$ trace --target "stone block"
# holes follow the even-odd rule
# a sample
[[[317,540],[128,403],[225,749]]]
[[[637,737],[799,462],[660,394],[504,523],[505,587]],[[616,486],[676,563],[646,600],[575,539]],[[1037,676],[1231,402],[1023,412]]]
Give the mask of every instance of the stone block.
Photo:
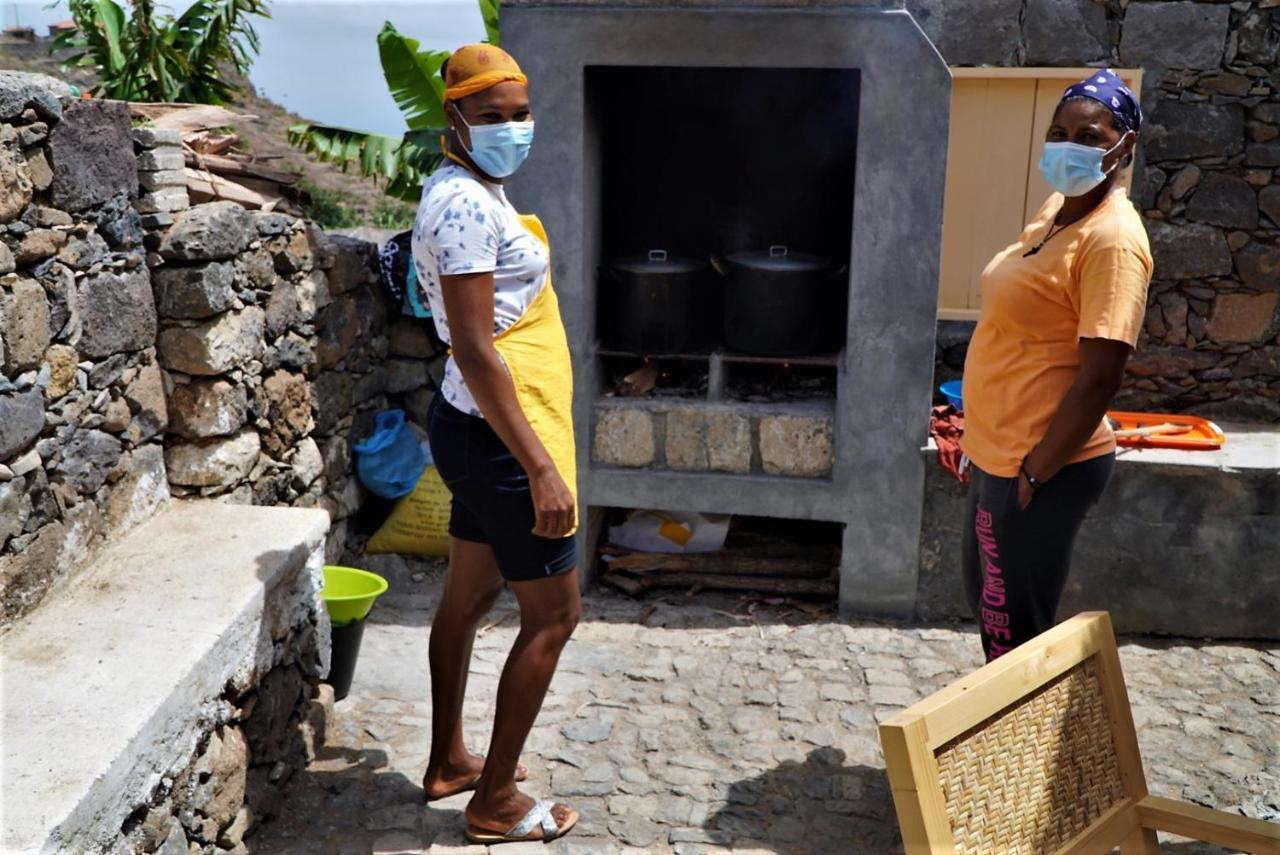
[[[1020,24],[1022,0],[906,0],[905,6],[948,63],[954,65],[1015,65],[1022,37]]]
[[[141,214],[172,213],[182,211],[190,207],[190,200],[186,187],[164,187],[142,194],[135,204],[136,210]]]
[[[1260,8],[1246,11],[1241,17],[1237,25],[1238,39],[1238,57],[1246,62],[1262,66],[1274,64],[1280,51],[1280,16]]]
[[[30,167],[28,161],[15,143],[0,143],[0,225],[17,219],[32,200],[34,189]]]
[[[29,148],[42,142],[47,138],[49,128],[47,123],[43,122],[35,122],[31,124],[21,127],[18,132],[18,143],[23,148]]]
[[[350,415],[352,407],[355,381],[349,373],[336,371],[321,373],[315,380],[313,384],[315,430],[319,435],[326,436],[331,435],[343,419]]]
[[[639,409],[610,408],[597,410],[592,456],[596,463],[613,466],[636,468],[653,465],[656,457],[656,446],[653,416],[647,410]]]
[[[0,576],[6,583],[0,593],[0,625],[12,623],[39,604],[55,581],[66,574],[82,560],[92,539],[101,532],[101,516],[95,502],[83,502],[68,510],[63,520],[44,526],[33,540],[17,554],[0,556]],[[15,660],[6,658],[6,681],[10,680]],[[6,748],[11,738],[10,727],[6,724]],[[6,827],[11,827],[12,820],[7,820]]]
[[[1272,168],[1280,167],[1280,143],[1260,143],[1248,145],[1245,160],[1248,165],[1257,167]]]
[[[252,213],[256,231],[259,236],[268,237],[285,234],[292,230],[296,221],[287,215],[276,212],[263,212],[259,211]]]
[[[428,382],[428,375],[427,364],[423,360],[407,359],[389,359],[387,363],[387,386],[386,391],[394,394],[408,392],[426,386]]]
[[[131,352],[148,348],[155,344],[157,323],[154,299],[147,269],[143,268],[119,273],[104,273],[87,277],[78,284],[75,297],[81,322],[82,333],[78,348],[83,356],[99,359],[118,353]]]
[[[1216,105],[1205,102],[1185,103],[1175,99],[1165,98],[1158,102],[1152,111],[1143,133],[1146,156],[1149,163],[1167,160],[1187,160],[1199,157],[1231,156],[1244,150],[1244,110],[1239,104]]]
[[[311,386],[303,376],[278,369],[265,380],[262,387],[266,400],[265,408],[271,429],[263,435],[263,443],[268,453],[280,460],[302,437],[309,435],[316,426],[316,421],[313,415],[313,394]],[[339,419],[349,413],[349,404],[336,414]]]
[[[231,486],[247,477],[257,462],[261,449],[261,442],[257,431],[247,429],[231,437],[198,442],[175,444],[166,449],[165,460],[170,484],[190,487],[218,487]]]
[[[431,321],[401,317],[392,322],[390,328],[390,353],[394,356],[422,359],[430,358],[436,352],[426,325]]]
[[[166,399],[164,380],[158,364],[151,362],[141,368],[135,378],[127,385],[124,397],[134,415],[127,433],[128,440],[134,445],[145,443],[169,426],[169,412]]]
[[[1024,30],[1026,42],[1026,64],[1052,66],[1086,64],[1110,58],[1110,43],[1106,10],[1102,4],[1075,0],[1028,0],[1025,12]]]
[[[191,262],[222,260],[231,258],[242,251],[253,237],[252,220],[247,210],[232,202],[220,201],[196,205],[175,218],[175,223],[162,242],[158,253],[167,260]]]
[[[1217,69],[1222,63],[1229,29],[1230,9],[1226,4],[1208,4],[1180,0],[1176,2],[1131,3],[1125,14],[1120,49],[1121,62],[1126,66],[1165,69]]]
[[[782,415],[761,417],[759,429],[759,444],[762,467],[767,474],[796,477],[822,477],[830,474],[833,461],[833,424],[830,416],[805,416]]]
[[[255,250],[246,251],[237,257],[235,262],[238,278],[249,283],[258,290],[266,290],[271,288],[278,280],[271,254],[264,249],[260,248]]]
[[[268,299],[265,318],[266,332],[269,339],[276,339],[290,329],[302,323],[303,319],[299,304],[297,289],[293,283],[283,280],[277,280]]]
[[[1220,229],[1204,225],[1175,225],[1148,221],[1147,228],[1154,261],[1154,277],[1166,281],[1231,275],[1232,270],[1232,258],[1225,236]]]
[[[169,500],[170,496],[164,461],[164,453],[159,444],[152,443],[133,449],[130,464],[123,478],[113,485],[104,510],[104,521],[108,530],[117,531],[131,528],[151,516]]]
[[[317,333],[316,358],[321,368],[331,368],[342,362],[351,351],[359,336],[360,330],[360,319],[353,299],[345,297],[330,304],[317,315],[316,320]]]
[[[0,292],[4,302],[3,312],[0,312],[0,326],[5,344],[3,358],[4,370],[10,375],[19,373],[39,367],[51,342],[54,331],[51,327],[51,315],[49,302],[44,288],[37,282],[27,279],[20,279],[14,285],[12,291],[6,293]]]
[[[16,456],[38,438],[44,426],[44,404],[41,392],[34,388],[23,392],[0,393],[0,462],[5,462]]]
[[[1224,173],[1212,172],[1204,177],[1191,197],[1186,210],[1187,217],[1192,220],[1222,227],[1252,231],[1258,227],[1258,206],[1255,191],[1244,179]]]
[[[706,421],[703,412],[681,409],[667,414],[664,452],[667,466],[671,469],[693,471],[705,471],[709,467],[705,436]]]
[[[329,256],[332,263],[327,269],[328,280],[331,294],[340,294],[375,280],[377,267],[376,247],[367,241],[341,235],[331,235],[327,234],[322,237],[321,246],[325,255]]]
[[[20,265],[27,265],[34,264],[56,255],[68,243],[68,236],[66,232],[47,229],[32,229],[23,236],[14,254],[16,262]]]
[[[287,234],[272,238],[266,242],[266,247],[271,254],[276,271],[281,274],[286,275],[312,268],[317,247],[312,230],[308,227]]]
[[[1233,293],[1219,295],[1214,301],[1208,325],[1208,335],[1214,340],[1221,343],[1259,343],[1275,332],[1277,305],[1280,301],[1280,291],[1270,293],[1256,294]]]
[[[205,265],[161,267],[153,273],[161,318],[170,319],[202,319],[221,313],[230,307],[233,301],[234,268],[231,262],[212,262]]]
[[[1280,185],[1271,185],[1260,190],[1258,199],[1260,211],[1270,219],[1274,226],[1280,227]]]
[[[182,188],[186,193],[186,176],[184,170],[162,170],[160,171],[139,173],[139,185],[142,190],[149,191],[156,191],[166,188]]]
[[[51,198],[54,206],[73,213],[104,203],[120,192],[133,197],[137,192],[138,180],[130,129],[129,107],[125,102],[102,100],[75,101],[64,113],[61,120],[49,134],[48,149],[53,175]]]
[[[1217,364],[1220,355],[1210,351],[1192,350],[1181,347],[1166,347],[1149,344],[1137,349],[1127,368],[1128,372],[1139,377],[1153,377],[1176,378],[1189,376],[1193,371],[1207,370]]]
[[[117,250],[131,249],[142,245],[143,235],[141,217],[131,204],[128,195],[121,193],[113,197],[97,210],[97,229],[111,248]]]
[[[146,127],[138,127],[133,129],[132,136],[135,143],[146,150],[161,147],[180,148],[182,144],[182,136],[179,130],[168,128]]]
[[[82,494],[95,493],[106,481],[108,474],[119,462],[123,449],[121,442],[114,436],[99,430],[76,430],[68,441],[63,444],[59,460],[54,470],[55,479],[67,484]]]
[[[37,192],[43,192],[49,189],[53,180],[53,172],[45,149],[41,147],[30,150],[25,153],[25,160],[33,188]]]
[[[47,228],[57,226],[69,226],[74,223],[71,215],[59,209],[36,205],[32,210],[33,223],[36,227]]]
[[[171,432],[188,439],[205,439],[235,434],[246,424],[248,411],[248,400],[244,387],[219,379],[215,380],[194,380],[190,383],[174,385],[167,404],[170,422],[169,428]]]
[[[138,170],[151,172],[183,170],[185,165],[183,152],[179,149],[166,147],[164,148],[144,151],[137,156],[136,162]]]
[[[328,305],[331,301],[327,275],[323,271],[313,270],[301,279],[297,285],[299,310],[304,321],[310,321],[314,319],[318,311]]]
[[[60,99],[71,99],[69,86],[62,81],[44,74],[4,70],[0,70],[0,121],[9,121],[19,118],[26,109],[34,108],[39,115],[47,120],[56,120],[62,116],[63,110]]]
[[[161,332],[157,344],[161,362],[166,368],[197,376],[218,375],[260,358],[264,351],[265,315],[258,307],[249,307],[239,311],[227,313],[192,327],[170,327]]]
[[[290,460],[290,465],[293,471],[295,487],[301,491],[305,491],[309,487],[324,473],[324,461],[319,448],[314,439],[310,437],[305,437],[298,442]]]
[[[1252,241],[1235,255],[1236,266],[1241,279],[1247,286],[1256,290],[1280,290],[1280,246]]]
[[[49,366],[50,372],[49,384],[45,390],[46,399],[51,402],[57,400],[76,388],[76,375],[79,359],[79,355],[75,348],[61,344],[56,344],[49,347],[44,356],[44,363]]]
[[[0,276],[16,271],[16,262],[8,245],[0,240]]]
[[[12,481],[0,484],[0,550],[4,547],[10,538],[21,534],[30,517],[32,510],[32,500],[22,481]]]

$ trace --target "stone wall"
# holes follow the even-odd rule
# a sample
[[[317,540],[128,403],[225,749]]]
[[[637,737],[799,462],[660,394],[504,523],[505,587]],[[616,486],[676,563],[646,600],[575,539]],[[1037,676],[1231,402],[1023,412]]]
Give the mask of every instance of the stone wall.
[[[0,71],[0,490],[0,627],[32,609],[59,578],[71,575],[105,537],[139,522],[172,497],[325,508],[334,520],[328,555],[335,560],[347,544],[348,523],[364,497],[353,472],[351,444],[392,401],[421,417],[430,399],[428,364],[419,357],[435,353],[425,330],[409,321],[391,324],[377,276],[375,246],[358,240],[323,234],[304,221],[218,202],[188,207],[176,134],[132,125],[126,103],[72,99],[68,87],[48,77]]]
[[[722,405],[658,399],[650,400],[615,398],[597,402],[592,437],[592,461],[599,465],[622,468],[765,475],[807,478],[830,478],[834,459],[834,408],[830,402],[795,405]]]
[[[295,774],[304,771],[323,745],[333,716],[333,688],[319,683],[320,663],[313,626],[307,625],[275,640],[275,658],[271,668],[231,687],[211,708],[203,739],[190,758],[162,778],[147,804],[137,809],[123,824],[115,851],[188,855],[192,853],[248,853],[245,839],[278,810],[286,786]]]
[[[1147,118],[1134,178],[1134,196],[1145,216],[1156,263],[1144,333],[1116,406],[1193,412],[1226,419],[1280,421],[1280,67],[1280,4],[1273,0],[1243,0],[1233,3],[1151,0],[906,0],[906,4],[951,65],[1040,66],[1111,65],[1144,69],[1142,101]],[[964,347],[940,335],[940,375],[953,376],[962,365]]]

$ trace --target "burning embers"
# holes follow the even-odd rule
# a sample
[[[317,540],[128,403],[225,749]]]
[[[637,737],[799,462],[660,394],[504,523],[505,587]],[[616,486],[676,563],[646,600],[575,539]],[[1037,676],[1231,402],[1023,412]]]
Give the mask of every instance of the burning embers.
[[[760,357],[720,352],[700,355],[637,356],[623,352],[602,350],[605,396],[698,399],[702,400],[770,403],[835,399],[838,356],[780,358]]]

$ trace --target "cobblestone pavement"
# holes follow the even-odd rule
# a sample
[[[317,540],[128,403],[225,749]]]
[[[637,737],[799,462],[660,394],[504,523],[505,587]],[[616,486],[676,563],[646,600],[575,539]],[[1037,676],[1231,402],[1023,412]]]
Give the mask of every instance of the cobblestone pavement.
[[[536,843],[498,846],[501,855],[555,851],[569,855],[653,852],[876,853],[901,851],[875,723],[981,664],[973,628],[909,628],[838,621],[833,612],[810,613],[778,604],[747,613],[743,599],[705,595],[638,602],[599,589],[588,594],[584,619],[568,649],[522,759],[533,771],[524,791],[572,803],[583,815],[578,828],[551,851]],[[384,558],[364,562],[393,582],[368,624],[352,693],[338,705],[328,748],[292,786],[281,811],[246,842],[256,853],[483,852],[462,839],[464,795],[424,808],[420,783],[428,752],[430,709],[426,655],[429,620],[441,579],[439,567]],[[1121,653],[1151,792],[1280,820],[1280,648],[1242,644],[1127,638]],[[466,710],[469,743],[476,752],[484,748],[500,669],[516,629],[514,601],[504,598],[476,643]],[[1186,855],[1222,850],[1174,842],[1165,850]]]

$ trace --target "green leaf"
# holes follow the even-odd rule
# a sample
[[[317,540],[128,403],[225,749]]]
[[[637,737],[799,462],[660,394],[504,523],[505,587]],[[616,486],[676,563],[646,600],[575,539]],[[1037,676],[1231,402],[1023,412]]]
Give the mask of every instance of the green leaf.
[[[125,27],[125,15],[120,6],[110,0],[94,0],[94,4],[105,42],[109,60],[108,68],[113,71],[120,69],[124,66],[125,60],[121,40],[122,33]]]
[[[447,124],[443,104],[444,84],[438,72],[449,54],[443,51],[420,51],[418,41],[400,34],[391,23],[387,21],[378,36],[379,52],[384,75],[392,96],[405,116],[408,127],[414,129],[443,126]]]
[[[487,36],[487,42],[498,46],[500,37],[499,24],[499,11],[502,0],[478,0],[479,5]]]

